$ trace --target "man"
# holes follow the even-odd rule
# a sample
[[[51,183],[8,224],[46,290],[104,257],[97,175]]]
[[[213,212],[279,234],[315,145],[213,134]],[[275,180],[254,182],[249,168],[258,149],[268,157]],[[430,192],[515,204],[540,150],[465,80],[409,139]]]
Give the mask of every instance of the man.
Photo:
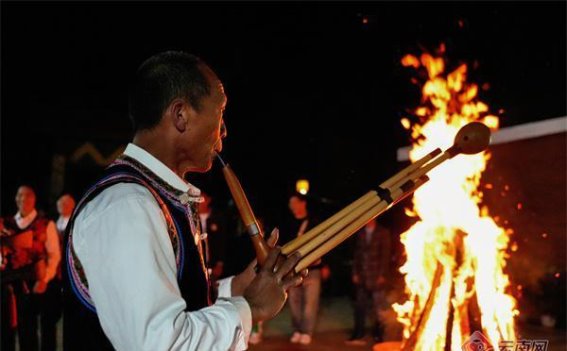
[[[62,297],[61,292],[62,288],[61,277],[62,279],[61,264],[56,265],[56,274],[50,281],[44,294],[40,305],[41,325],[41,347],[43,351],[55,351],[57,344],[57,332],[56,327],[62,313]],[[64,194],[57,200],[56,205],[59,216],[55,223],[55,227],[57,231],[57,241],[52,233],[54,243],[56,241],[60,251],[61,249],[64,235],[66,227],[75,206],[75,201],[72,196],[68,194]]]
[[[289,303],[292,319],[293,333],[290,339],[290,343],[298,343],[304,345],[310,345],[316,325],[321,287],[321,260],[318,260],[309,267],[309,272],[301,286],[291,288],[289,292]],[[288,239],[290,240],[302,235],[317,224],[317,220],[308,212],[307,197],[299,193],[295,193],[290,196],[288,205],[293,217],[286,228],[286,232],[294,236]]]
[[[4,221],[3,228],[7,240],[11,241],[10,247],[9,262],[3,273],[2,281],[3,303],[3,310],[10,313],[2,313],[3,319],[3,349],[11,350],[15,349],[13,333],[16,329],[6,330],[7,325],[17,327],[20,347],[22,351],[39,349],[37,315],[41,314],[41,324],[43,330],[45,321],[41,312],[45,303],[45,293],[50,283],[56,275],[61,255],[59,241],[54,223],[46,219],[41,213],[36,210],[36,196],[34,190],[29,186],[23,185],[18,188],[15,199],[18,210],[15,216]],[[42,350],[46,349],[49,337],[42,331]],[[7,323],[5,317],[9,317],[11,321]],[[28,235],[29,241],[24,239]]]
[[[74,198],[69,194],[63,194],[57,201],[56,205],[59,216],[56,222],[56,227],[59,234],[61,238],[62,238],[76,204]]]
[[[206,172],[211,168],[215,152],[222,150],[222,138],[227,134],[222,118],[227,99],[222,84],[216,75],[203,61],[189,54],[178,52],[165,52],[154,56],[144,62],[138,70],[132,86],[129,109],[135,132],[133,142],[79,202],[69,225],[66,249],[69,284],[65,304],[65,349],[104,350],[245,350],[252,322],[273,318],[284,304],[288,287],[300,284],[303,276],[289,274],[299,259],[298,254],[284,260],[275,267],[281,249],[272,249],[264,266],[255,275],[253,265],[240,275],[219,282],[219,299],[211,305],[207,275],[199,231],[197,206],[201,191],[185,181],[184,176],[189,172]]]
[[[371,311],[374,322],[373,337],[375,342],[382,342],[384,330],[379,313],[387,308],[385,285],[390,267],[391,251],[391,240],[389,230],[377,223],[375,218],[356,234],[352,281],[356,289],[354,316],[355,324],[353,334],[346,343],[353,345],[365,345],[365,324],[368,311]]]

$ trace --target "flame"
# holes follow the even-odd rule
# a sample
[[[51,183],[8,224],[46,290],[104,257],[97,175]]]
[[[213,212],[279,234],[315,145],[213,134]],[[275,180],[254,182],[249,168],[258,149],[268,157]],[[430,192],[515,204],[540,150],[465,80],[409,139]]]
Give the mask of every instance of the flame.
[[[497,349],[499,341],[515,341],[514,317],[519,313],[515,308],[515,300],[505,292],[510,283],[503,271],[511,231],[507,231],[497,225],[486,207],[481,207],[482,192],[479,186],[481,176],[491,155],[486,152],[476,155],[458,156],[429,172],[430,182],[414,193],[412,209],[407,209],[405,213],[420,220],[401,236],[407,259],[400,271],[404,274],[408,299],[405,303],[393,305],[404,328],[404,343],[417,330],[420,316],[424,318],[412,349],[432,351],[443,350],[447,341],[451,343],[451,350],[461,350],[461,346],[474,331],[469,323],[471,315],[469,304],[477,302],[483,333]],[[415,56],[407,55],[402,61],[402,65],[416,68],[425,67],[429,78],[422,88],[422,104],[413,111],[421,122],[411,126],[411,134],[414,141],[410,156],[413,162],[438,147],[446,149],[452,145],[454,136],[461,127],[472,121],[480,121],[495,131],[499,125],[498,117],[488,114],[489,107],[478,99],[478,86],[467,82],[468,65],[463,64],[445,75],[445,59],[427,54],[422,54],[419,61]],[[429,298],[431,304],[429,312],[424,312]],[[409,119],[401,122],[405,128]],[[492,189],[492,184],[487,184],[486,189]]]

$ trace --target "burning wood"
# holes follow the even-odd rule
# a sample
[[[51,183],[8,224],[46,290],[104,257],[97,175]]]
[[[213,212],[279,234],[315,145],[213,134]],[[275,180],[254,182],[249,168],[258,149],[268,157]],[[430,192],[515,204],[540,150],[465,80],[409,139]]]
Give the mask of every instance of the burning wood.
[[[509,282],[503,271],[509,239],[505,230],[497,226],[485,207],[481,208],[482,192],[479,188],[480,178],[490,157],[488,151],[477,155],[455,158],[454,162],[445,164],[430,172],[430,182],[415,192],[412,209],[405,212],[409,215],[419,219],[401,238],[408,259],[400,270],[404,274],[408,299],[405,303],[393,305],[404,328],[403,350],[459,350],[470,334],[477,330],[481,331],[497,349],[500,340],[515,340],[514,317],[519,313],[515,308],[515,300],[505,292]],[[422,104],[414,111],[419,123],[410,124],[407,118],[402,121],[404,128],[410,129],[414,143],[410,155],[411,160],[416,160],[440,145],[444,147],[450,146],[457,131],[464,125],[473,121],[481,122],[494,130],[498,128],[498,117],[489,114],[487,105],[477,99],[478,86],[466,82],[467,66],[463,64],[445,76],[445,62],[443,58],[425,54],[419,58],[409,55],[402,59],[402,65],[427,70],[428,78],[422,88]]]

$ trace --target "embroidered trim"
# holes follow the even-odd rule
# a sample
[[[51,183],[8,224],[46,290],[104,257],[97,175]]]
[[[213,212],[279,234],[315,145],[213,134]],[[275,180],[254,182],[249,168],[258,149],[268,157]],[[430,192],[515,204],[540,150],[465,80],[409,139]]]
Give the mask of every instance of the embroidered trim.
[[[148,189],[152,194],[158,203],[164,215],[167,225],[167,229],[175,255],[178,272],[178,279],[181,278],[183,271],[184,253],[183,240],[180,239],[179,233],[180,231],[167,206],[155,190],[147,183],[143,180],[127,173],[122,172],[110,175],[100,180],[88,190],[77,206],[73,218],[88,201],[94,192],[106,186],[116,184],[122,182],[138,183]],[[88,282],[82,266],[73,248],[72,233],[72,226],[68,233],[68,242],[66,254],[68,272],[70,280],[70,284],[74,293],[85,307],[96,313],[96,308],[95,308],[88,289]],[[74,225],[74,218],[71,223]]]

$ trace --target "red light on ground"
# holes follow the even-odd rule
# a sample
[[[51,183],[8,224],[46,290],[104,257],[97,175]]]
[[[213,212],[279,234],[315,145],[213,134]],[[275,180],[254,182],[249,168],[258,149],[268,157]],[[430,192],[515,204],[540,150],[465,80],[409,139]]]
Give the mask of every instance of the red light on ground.
[[[485,186],[486,189],[493,189],[493,184],[489,183],[488,182]]]
[[[517,209],[520,210],[524,207],[523,206],[522,203],[518,203],[517,205]]]
[[[542,238],[547,238],[548,236],[548,234],[547,233],[543,233],[542,236]]]
[[[367,17],[363,17],[362,19],[362,23],[364,24],[368,24],[368,22],[369,22]]]
[[[556,277],[554,278],[559,278],[560,277],[560,273],[556,273],[554,276]]]

